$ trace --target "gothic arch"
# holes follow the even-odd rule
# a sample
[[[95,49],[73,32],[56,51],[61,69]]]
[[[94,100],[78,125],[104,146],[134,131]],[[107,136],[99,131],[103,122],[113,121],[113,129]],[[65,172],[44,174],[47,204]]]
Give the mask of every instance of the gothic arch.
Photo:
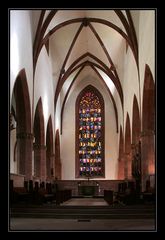
[[[59,181],[61,178],[61,164],[60,149],[60,140],[59,129],[56,130],[55,141],[55,179],[56,177]]]
[[[142,146],[142,169],[143,187],[143,191],[145,188],[146,181],[148,181],[150,177],[155,175],[155,86],[152,74],[150,69],[148,65],[146,63],[144,79],[143,94],[142,116],[142,132],[141,136]],[[153,181],[153,186],[154,184],[154,179]]]
[[[33,136],[31,132],[31,110],[29,93],[26,75],[25,69],[22,69],[19,73],[16,79],[14,86],[13,92],[16,106],[15,107],[15,113],[17,121],[16,129],[17,145],[17,153],[18,169],[18,173],[24,175],[26,180],[31,179],[32,173],[32,144]]]
[[[44,121],[43,108],[41,97],[40,98],[38,101],[35,112],[34,123],[34,129],[35,143],[37,144],[44,145],[45,141],[44,125]]]
[[[46,151],[45,140],[44,119],[42,101],[40,96],[40,98],[36,107],[34,120],[34,124],[33,128],[35,140],[34,147],[34,176],[37,178],[39,178],[44,181],[46,176]]]
[[[53,166],[52,158],[53,156],[53,133],[52,120],[51,116],[50,116],[48,121],[46,135],[46,171],[47,179],[50,180],[52,175],[53,175],[53,170],[52,172]]]
[[[120,179],[120,180],[125,178],[124,169],[124,140],[123,133],[121,125],[120,126],[120,132],[119,147],[119,151],[118,166],[118,179]]]
[[[80,166],[79,143],[79,110],[80,102],[85,93],[89,91],[90,92],[94,93],[98,98],[100,103],[101,111],[101,128],[100,133],[101,131],[101,136],[99,141],[101,142],[101,156],[100,154],[101,162],[101,175],[99,176],[94,175],[94,177],[105,177],[105,170],[104,147],[104,134],[105,136],[104,129],[104,122],[105,124],[104,117],[104,100],[101,94],[94,86],[90,85],[88,85],[80,92],[76,100],[76,124],[76,129],[75,144],[76,148],[75,161],[75,174],[76,178],[82,177],[80,175]],[[92,177],[92,176],[93,175],[89,176]],[[98,171],[100,171],[99,169]],[[90,167],[91,169],[91,166]]]
[[[133,108],[132,113],[133,111],[132,122],[132,154],[131,152],[132,160],[132,175],[136,182],[136,189],[137,193],[140,193],[141,189],[141,143],[140,138],[141,124],[139,108],[136,96],[134,94],[133,104]]]
[[[126,119],[125,132],[125,177],[127,178],[131,178],[132,176],[132,168],[131,153],[131,135],[130,120],[128,112],[127,113]]]
[[[14,92],[14,95],[16,103],[16,114],[18,119],[17,128],[17,132],[20,133],[24,131],[31,133],[31,113],[30,100],[28,87],[26,74],[25,69],[22,69],[19,73],[16,79],[13,92]]]
[[[142,118],[142,129],[143,131],[148,130],[155,131],[155,86],[152,74],[150,69],[148,65],[146,64],[144,80],[143,93],[143,101]]]
[[[134,144],[138,143],[140,135],[141,126],[140,115],[139,108],[136,96],[134,94],[133,105],[133,109],[132,124],[132,143]]]
[[[105,87],[108,92],[110,98],[111,98],[113,105],[115,114],[116,122],[116,131],[118,134],[118,114],[116,104],[113,96],[110,90],[104,80],[96,69],[96,68],[91,65],[89,65],[98,76],[100,80],[101,80]],[[73,79],[66,93],[62,104],[61,113],[61,133],[62,135],[63,123],[62,125],[63,121],[63,114],[66,101],[72,87],[75,81],[80,73],[84,68],[86,66],[82,66]]]

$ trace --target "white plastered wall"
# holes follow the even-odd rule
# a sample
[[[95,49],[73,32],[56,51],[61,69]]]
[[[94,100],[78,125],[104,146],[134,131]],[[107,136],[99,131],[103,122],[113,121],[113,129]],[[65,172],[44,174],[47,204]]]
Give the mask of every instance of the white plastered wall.
[[[124,73],[123,89],[124,99],[124,130],[123,132],[125,137],[125,129],[127,112],[128,112],[130,120],[130,127],[132,130],[132,112],[133,100],[134,94],[136,95],[138,103],[139,105],[139,87],[138,72],[136,64],[132,51],[129,46],[127,53],[125,54]],[[132,135],[132,132],[131,133]]]
[[[33,117],[35,117],[35,113],[37,104],[40,98],[41,97],[42,102],[44,119],[45,137],[45,145],[46,143],[46,136],[47,124],[50,116],[50,114],[52,118],[53,132],[54,133],[54,92],[53,83],[52,72],[51,63],[45,47],[43,47],[41,51],[37,62],[35,74],[34,83],[34,113]],[[53,135],[53,140],[54,138],[54,134]]]
[[[140,11],[139,30],[139,62],[140,76],[141,96],[141,105],[142,107],[143,99],[143,88],[144,82],[145,68],[145,64],[149,64],[147,65],[149,66],[153,76],[153,80],[155,81],[155,35],[156,31],[155,20],[156,11],[154,10],[142,10]]]
[[[105,105],[105,178],[98,178],[101,179],[117,179],[117,167],[118,149],[117,145],[118,139],[118,135],[116,132],[116,122],[113,105],[108,93],[103,84],[103,83],[93,78],[87,77],[83,79],[79,78],[80,80],[75,83],[73,87],[73,91],[69,95],[69,97],[65,105],[63,119],[63,133],[61,136],[61,151],[62,173],[62,179],[67,180],[75,180],[75,115],[75,105],[77,97],[82,90],[88,85],[90,84],[97,88],[103,96]]]
[[[54,126],[54,91],[52,73],[51,63],[45,47],[43,47],[41,51],[37,62],[35,74],[34,83],[34,108],[33,117],[35,117],[35,113],[38,101],[40,101],[39,100],[41,96],[43,110],[44,120],[45,139],[45,143],[44,143],[46,146],[46,136],[47,126],[50,115],[51,115],[52,120],[53,134],[53,151],[54,153],[55,146],[54,139],[55,141]],[[34,163],[34,156],[32,162]]]
[[[33,68],[32,45],[33,47],[32,38],[33,40],[32,33],[32,26],[31,11],[25,10],[12,10],[9,12],[10,20],[10,106],[11,108],[11,103],[13,90],[15,82],[16,79],[20,70],[24,68],[26,73],[28,89],[29,93],[30,100],[31,112],[32,114],[32,103],[33,81]],[[12,130],[10,134],[10,172],[13,173],[17,173],[17,162],[14,162],[14,148],[16,141],[16,131]]]
[[[138,73],[134,57],[132,51],[129,46],[127,53],[125,54],[124,71],[123,91],[124,95],[124,137],[125,135],[125,124],[127,113],[129,113],[131,129],[132,130],[132,114],[133,100],[134,94],[136,95],[139,107],[140,115],[142,110],[143,93],[143,89],[145,69],[145,64],[148,64],[150,68],[154,79],[155,75],[155,10],[141,10],[137,17],[134,16],[133,19],[137,36],[139,53],[139,73],[140,79],[138,79]],[[139,80],[140,82],[140,89],[139,86]],[[132,131],[131,133],[132,136]]]

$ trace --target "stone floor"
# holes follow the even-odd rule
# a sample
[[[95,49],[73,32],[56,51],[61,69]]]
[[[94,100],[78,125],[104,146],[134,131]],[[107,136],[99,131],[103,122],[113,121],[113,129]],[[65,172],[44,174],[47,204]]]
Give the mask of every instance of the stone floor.
[[[144,219],[134,217],[134,218],[129,219],[126,212],[126,218],[122,219],[123,218],[114,219],[116,218],[104,219],[94,219],[91,217],[90,219],[82,218],[78,218],[74,219],[66,218],[60,219],[62,218],[52,218],[44,217],[46,218],[32,217],[27,218],[23,217],[11,217],[9,224],[9,231],[28,231],[26,232],[33,231],[58,231],[62,232],[69,231],[67,232],[84,231],[114,231],[152,231],[152,232],[156,231],[156,226],[154,218],[148,218],[144,216]],[[72,206],[102,206],[106,208],[108,204],[101,198],[73,198],[60,205],[63,207],[61,208]],[[120,208],[116,211],[118,211],[119,215],[121,211]],[[108,206],[111,208],[113,208],[112,206]],[[136,211],[138,211],[138,207],[137,209]],[[52,208],[53,210],[53,205]],[[129,210],[129,205],[128,208]]]
[[[100,219],[85,220],[67,219],[36,219],[27,218],[29,219],[19,218],[12,218],[10,221],[9,231],[155,231],[155,223],[153,219]]]
[[[66,205],[71,206],[108,206],[108,203],[102,198],[93,198],[85,197],[83,198],[74,198],[70,199],[67,201],[61,204],[61,206],[68,206]]]

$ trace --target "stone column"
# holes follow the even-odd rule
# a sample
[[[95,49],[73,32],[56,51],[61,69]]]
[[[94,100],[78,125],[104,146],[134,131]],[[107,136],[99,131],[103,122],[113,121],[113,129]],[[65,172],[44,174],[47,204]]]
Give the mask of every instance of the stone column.
[[[41,153],[40,166],[40,175],[41,181],[46,181],[46,146],[45,145],[41,145],[40,148]]]
[[[34,153],[34,176],[36,180],[37,178],[40,179],[40,162],[41,156],[40,145],[36,144],[33,145]]]
[[[136,144],[134,143],[132,143],[131,146],[131,155],[132,167],[132,176],[134,179],[134,174],[133,176],[134,172],[133,171],[136,169],[133,169],[134,167],[134,157],[136,154],[136,149],[135,148]]]
[[[47,181],[50,181],[51,179],[51,159],[50,155],[46,155],[46,177]]]
[[[120,155],[120,158],[118,160],[118,169],[119,167],[118,174],[118,179],[122,180],[125,179],[125,161],[123,153],[121,157]]]
[[[132,179],[132,165],[131,152],[126,152],[124,153],[125,163],[124,174],[126,179]]]
[[[35,176],[40,178],[41,182],[45,182],[46,180],[46,147],[45,145],[35,144],[34,145],[34,172]]]
[[[54,164],[55,160],[55,154],[51,154],[50,158],[51,164],[50,163],[51,169],[51,179],[54,180],[55,176],[55,168]]]
[[[139,195],[142,190],[141,189],[141,143],[140,141],[135,143],[134,142],[131,146],[132,156],[132,177],[135,179],[136,183],[136,191],[137,195],[138,193]]]
[[[147,180],[149,180],[150,175],[155,175],[155,135],[154,131],[150,130],[146,130],[141,133],[141,159],[142,177],[142,191],[145,191],[146,189],[146,184]]]
[[[25,175],[25,180],[31,180],[32,178],[32,157],[33,139],[33,134],[31,133],[20,132],[22,133],[17,133],[17,143],[18,155],[17,153],[18,161],[18,173],[24,175]]]

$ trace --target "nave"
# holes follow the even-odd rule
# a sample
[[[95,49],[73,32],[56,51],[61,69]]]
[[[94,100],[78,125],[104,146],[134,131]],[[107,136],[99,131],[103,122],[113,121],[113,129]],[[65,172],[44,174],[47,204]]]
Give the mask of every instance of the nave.
[[[100,228],[104,229],[104,221],[107,229],[142,229],[155,231],[157,224],[156,213],[157,183],[156,134],[156,55],[156,11],[152,9],[55,9],[9,9],[10,26],[9,30],[10,54],[10,101],[9,116],[10,120],[9,135],[10,140],[9,187],[9,218],[12,222],[9,226],[9,231],[16,229],[62,229],[62,220],[71,222],[75,224],[75,229],[86,224],[86,228]],[[73,227],[66,224],[64,230]],[[84,200],[85,207],[81,205]]]

